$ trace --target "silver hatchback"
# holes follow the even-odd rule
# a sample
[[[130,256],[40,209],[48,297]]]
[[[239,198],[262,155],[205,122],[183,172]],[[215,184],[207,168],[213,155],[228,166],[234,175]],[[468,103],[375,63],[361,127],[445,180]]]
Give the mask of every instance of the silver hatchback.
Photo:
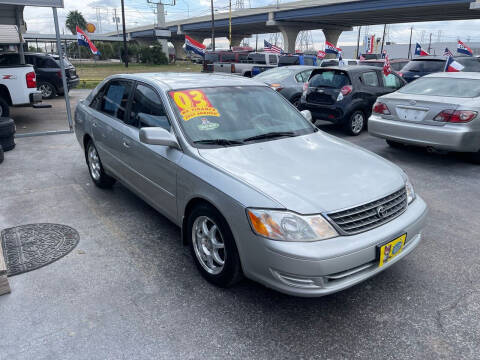
[[[458,72],[460,73],[440,73],[432,74],[416,80],[395,92],[378,98],[368,123],[368,130],[371,135],[386,139],[390,146],[397,147],[401,144],[408,144],[450,151],[467,152],[471,153],[471,159],[480,164],[480,73]]]
[[[404,257],[419,244],[427,210],[425,202],[417,195],[404,172],[384,159],[320,131],[277,92],[252,80],[224,75],[204,74],[161,74],[118,75],[105,79],[85,100],[80,102],[75,111],[75,133],[84,150],[91,178],[99,187],[110,187],[117,179],[181,228],[183,244],[190,246],[194,260],[201,274],[209,281],[220,286],[229,286],[244,276],[285,293],[302,296],[320,296],[347,288],[384,270]]]

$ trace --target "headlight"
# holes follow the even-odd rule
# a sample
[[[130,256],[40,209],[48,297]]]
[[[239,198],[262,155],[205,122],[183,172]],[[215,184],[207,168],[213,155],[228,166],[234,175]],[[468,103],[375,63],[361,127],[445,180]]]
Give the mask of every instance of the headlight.
[[[416,197],[415,192],[413,186],[408,178],[406,184],[407,200],[408,204],[409,204],[414,201]]]
[[[307,216],[303,216],[287,211],[264,210],[256,209],[247,209],[247,215],[253,231],[258,235],[275,240],[304,242],[323,240],[338,236],[336,231],[327,221],[323,216],[319,215]]]

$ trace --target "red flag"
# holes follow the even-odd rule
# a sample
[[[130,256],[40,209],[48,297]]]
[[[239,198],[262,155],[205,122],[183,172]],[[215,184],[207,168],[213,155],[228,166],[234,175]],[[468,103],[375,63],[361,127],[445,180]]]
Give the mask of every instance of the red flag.
[[[326,54],[326,52],[321,50],[320,49],[317,53],[317,57],[321,59],[325,58]]]
[[[388,56],[386,53],[385,58],[383,70],[384,75],[387,76],[392,73],[392,71],[390,61]]]

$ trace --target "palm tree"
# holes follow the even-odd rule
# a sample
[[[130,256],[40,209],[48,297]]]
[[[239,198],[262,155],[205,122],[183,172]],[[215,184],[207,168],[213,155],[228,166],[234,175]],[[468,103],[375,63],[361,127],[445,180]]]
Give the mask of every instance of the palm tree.
[[[67,16],[65,26],[73,33],[71,34],[76,34],[76,26],[78,26],[83,30],[87,29],[86,28],[86,21],[82,14],[82,13],[77,10],[74,10],[69,12]]]

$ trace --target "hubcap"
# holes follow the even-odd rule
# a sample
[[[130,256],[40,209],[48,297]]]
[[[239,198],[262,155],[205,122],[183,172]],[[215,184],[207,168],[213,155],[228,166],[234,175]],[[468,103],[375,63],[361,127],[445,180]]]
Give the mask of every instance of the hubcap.
[[[208,273],[216,275],[222,271],[225,263],[226,256],[223,238],[218,227],[213,220],[205,216],[199,216],[194,222],[192,230],[192,238],[195,255],[202,266]]]
[[[352,131],[357,134],[358,133],[363,129],[364,121],[363,115],[358,113],[353,117],[352,122]]]
[[[90,173],[93,179],[98,181],[100,178],[100,174],[101,166],[97,151],[93,145],[90,145],[89,149],[88,150],[88,158]]]
[[[50,86],[45,84],[41,84],[43,85],[40,85],[39,89],[41,92],[43,97],[47,97],[51,96],[52,92],[52,90]]]

